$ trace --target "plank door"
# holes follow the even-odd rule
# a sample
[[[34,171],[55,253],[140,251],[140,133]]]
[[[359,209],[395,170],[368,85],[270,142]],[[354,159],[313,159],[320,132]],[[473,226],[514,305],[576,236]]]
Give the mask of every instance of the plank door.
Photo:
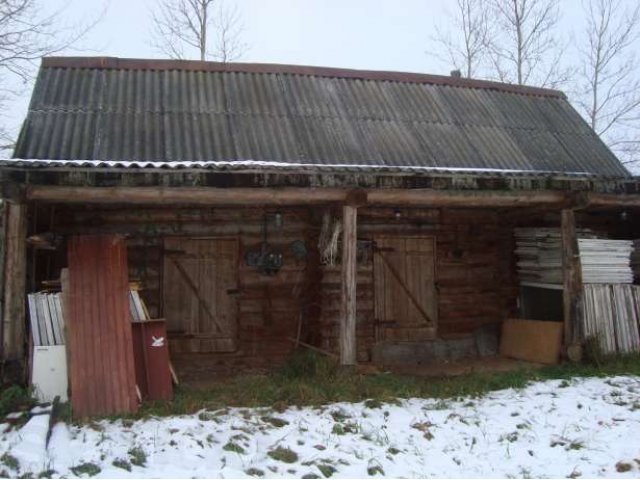
[[[375,239],[377,247],[374,256],[375,311],[378,341],[396,341],[405,342],[434,339],[437,331],[437,294],[435,286],[435,240],[431,237],[420,238],[380,237]]]
[[[163,313],[165,318],[172,351],[200,353],[213,352],[231,352],[237,350],[237,303],[235,295],[237,288],[238,256],[238,239],[211,239],[165,238],[163,284]]]

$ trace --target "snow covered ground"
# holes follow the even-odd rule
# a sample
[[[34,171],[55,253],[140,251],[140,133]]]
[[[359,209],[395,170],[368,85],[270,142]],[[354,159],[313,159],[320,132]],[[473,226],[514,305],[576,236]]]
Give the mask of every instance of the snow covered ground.
[[[48,448],[44,445],[49,415],[35,415],[20,430],[5,431],[0,438],[0,472],[14,476],[30,472],[35,475],[48,469],[56,477],[90,476],[118,478],[161,477],[301,477],[305,478],[420,477],[640,477],[640,377],[613,377],[605,379],[557,380],[535,383],[522,390],[503,390],[478,398],[460,398],[452,400],[411,399],[392,404],[370,401],[356,404],[340,403],[317,408],[291,408],[281,413],[268,409],[230,409],[200,412],[194,415],[131,421],[98,421],[81,427],[59,423],[54,427]]]

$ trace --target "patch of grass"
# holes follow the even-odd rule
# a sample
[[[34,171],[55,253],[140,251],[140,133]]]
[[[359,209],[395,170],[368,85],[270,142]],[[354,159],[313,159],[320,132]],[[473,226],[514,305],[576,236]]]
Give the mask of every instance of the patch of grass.
[[[94,421],[91,421],[87,424],[88,428],[89,428],[97,432],[104,432],[105,428],[104,426]]]
[[[245,471],[246,474],[251,476],[258,477],[262,477],[265,475],[264,471],[256,468],[254,468],[253,467],[246,470]]]
[[[91,462],[86,462],[71,468],[73,474],[79,477],[84,474],[86,474],[90,477],[93,477],[101,472],[101,468],[97,465]]]
[[[17,385],[13,385],[0,391],[0,416],[4,418],[7,414],[23,410],[28,410],[36,405],[36,400],[33,398],[31,389],[22,387]]]
[[[128,451],[129,459],[130,463],[137,466],[144,467],[146,466],[147,456],[144,450],[140,447],[133,447]]]
[[[19,470],[20,464],[17,458],[7,452],[0,457],[0,462],[6,466],[7,467],[13,470]]]
[[[447,378],[424,378],[401,375],[378,374],[362,375],[338,368],[328,359],[309,353],[301,356],[296,355],[281,369],[266,375],[242,375],[214,384],[208,389],[193,389],[183,386],[177,386],[173,401],[167,402],[145,402],[134,417],[177,415],[194,413],[199,411],[220,409],[224,407],[262,407],[269,406],[278,411],[285,410],[291,406],[317,406],[337,402],[362,402],[373,399],[383,403],[397,402],[396,398],[431,398],[436,400],[431,410],[450,407],[448,399],[459,397],[479,397],[491,391],[509,388],[524,388],[529,382],[552,379],[562,380],[577,377],[599,377],[617,375],[640,375],[640,355],[633,355],[602,358],[597,364],[592,362],[582,364],[570,363],[537,369],[527,368],[511,372],[477,373]],[[216,415],[206,415],[210,421]],[[345,418],[336,420],[343,422]]]
[[[308,350],[300,350],[295,352],[283,366],[277,371],[277,375],[285,379],[296,380],[310,378],[332,378],[339,372],[339,365],[335,360],[319,355],[312,351]]]
[[[320,477],[320,476],[314,473],[308,473],[306,474],[305,474],[300,478],[305,479],[319,479]]]
[[[518,431],[514,431],[507,434],[502,435],[499,439],[499,441],[505,441],[505,440],[511,443],[517,441],[519,437]]]
[[[230,441],[223,446],[223,450],[240,454],[244,454],[245,453],[245,449],[241,446],[234,442]]]
[[[622,473],[630,471],[632,469],[632,465],[629,463],[621,461],[617,463],[615,467],[617,472]]]
[[[341,410],[335,410],[330,412],[330,414],[334,421],[338,422],[342,422],[350,418],[351,418],[351,416],[345,412]]]
[[[385,475],[383,468],[379,465],[373,465],[375,466],[370,466],[367,468],[367,472],[369,476],[373,476],[379,474],[383,476]]]
[[[57,473],[55,470],[51,469],[46,469],[48,470],[44,470],[38,473],[37,478],[44,479],[50,479]]]
[[[288,448],[282,447],[277,447],[277,448],[268,452],[268,456],[275,460],[280,461],[286,463],[295,463],[298,459],[297,453],[292,450]]]
[[[379,399],[367,399],[364,403],[364,407],[371,409],[377,409],[382,408],[383,404],[381,400]]]
[[[130,428],[134,425],[135,421],[132,419],[130,419],[126,418],[122,420],[122,424],[123,428]]]
[[[280,428],[289,425],[289,421],[282,419],[278,417],[270,416],[264,416],[260,418],[263,422],[268,423],[277,428]]]
[[[131,472],[132,468],[130,463],[127,460],[120,458],[116,459],[112,462],[112,465],[118,468]]]
[[[584,443],[580,441],[573,441],[569,443],[569,445],[565,448],[568,450],[580,450],[584,448]]]
[[[355,434],[359,432],[359,427],[356,423],[352,422],[348,422],[344,423],[335,423],[332,429],[332,433],[338,435],[343,435],[351,433],[351,434]]]
[[[336,468],[331,465],[327,464],[319,464],[321,465],[317,465],[317,467],[325,478],[329,478],[330,477],[337,471]]]
[[[400,451],[400,450],[394,447],[389,447],[387,451],[387,452],[392,455],[396,455],[401,452]]]

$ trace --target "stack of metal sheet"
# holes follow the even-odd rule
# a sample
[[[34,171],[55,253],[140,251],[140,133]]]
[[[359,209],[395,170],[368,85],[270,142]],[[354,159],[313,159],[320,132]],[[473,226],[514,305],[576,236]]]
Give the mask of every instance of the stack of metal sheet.
[[[579,249],[582,268],[583,283],[606,284],[628,284],[633,283],[633,273],[631,267],[630,259],[633,248],[633,241],[627,240],[589,239],[579,238]]]
[[[609,354],[639,352],[640,348],[640,286],[619,284],[615,285],[603,285],[593,284],[584,286],[584,324],[582,328],[583,339],[596,338],[603,353]]]
[[[28,294],[28,301],[31,332],[34,346],[65,345],[65,329],[61,297],[61,293],[48,293],[43,292]]]
[[[560,229],[556,228],[515,228],[517,264],[520,281],[522,285],[562,285],[562,246]],[[583,283],[606,284],[633,283],[633,274],[630,262],[630,257],[633,250],[633,241],[627,240],[612,240],[598,237],[591,231],[583,229],[577,231],[582,268]]]

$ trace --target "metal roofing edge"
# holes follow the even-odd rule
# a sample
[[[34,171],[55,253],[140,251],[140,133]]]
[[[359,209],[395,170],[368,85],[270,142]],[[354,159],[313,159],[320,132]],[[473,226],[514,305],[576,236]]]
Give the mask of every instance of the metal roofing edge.
[[[413,174],[466,175],[504,177],[543,177],[566,178],[613,179],[627,180],[632,177],[609,177],[586,172],[543,171],[481,168],[456,168],[412,166],[366,165],[334,164],[310,164],[245,160],[241,161],[179,161],[175,162],[80,160],[7,159],[2,159],[0,163],[0,168],[37,169],[50,169],[57,170],[65,168],[82,169],[98,169],[103,170],[112,169],[169,171],[174,170],[202,170],[231,171],[239,173],[260,171],[267,173],[275,171],[293,173],[299,172],[310,173]]]
[[[262,63],[249,63],[233,62],[227,63],[207,61],[167,59],[149,59],[106,57],[66,57],[52,56],[42,58],[41,68],[62,68],[136,70],[169,70],[265,74],[288,74],[312,76],[412,83],[422,83],[466,88],[487,89],[519,94],[567,99],[565,93],[561,91],[547,88],[460,77],[408,72],[377,70],[364,70],[317,66]]]

